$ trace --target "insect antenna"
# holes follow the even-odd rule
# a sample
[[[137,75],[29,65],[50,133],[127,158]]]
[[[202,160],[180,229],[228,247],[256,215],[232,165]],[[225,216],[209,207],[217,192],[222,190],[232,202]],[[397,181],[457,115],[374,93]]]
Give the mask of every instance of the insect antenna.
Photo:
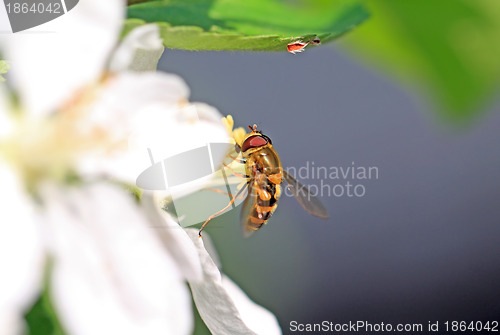
[[[256,133],[260,133],[258,130],[258,128],[256,124],[255,124],[252,126],[249,125],[248,127],[252,132]]]

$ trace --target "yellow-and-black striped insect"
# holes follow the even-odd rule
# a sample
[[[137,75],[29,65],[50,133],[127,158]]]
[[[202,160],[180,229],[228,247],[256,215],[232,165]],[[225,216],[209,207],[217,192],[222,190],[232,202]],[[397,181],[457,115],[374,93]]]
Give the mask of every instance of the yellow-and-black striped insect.
[[[263,226],[269,219],[275,210],[282,192],[281,185],[284,178],[287,182],[289,189],[304,209],[312,215],[325,219],[329,217],[327,211],[318,198],[311,194],[305,186],[300,183],[283,168],[278,154],[273,147],[271,139],[259,131],[255,124],[253,127],[249,126],[251,132],[246,135],[241,143],[236,143],[235,150],[242,155],[241,162],[245,164],[246,184],[230,202],[225,208],[208,218],[200,229],[199,236],[209,221],[232,205],[237,198],[247,189],[247,195],[244,201],[241,216],[241,222],[244,235],[248,236]]]

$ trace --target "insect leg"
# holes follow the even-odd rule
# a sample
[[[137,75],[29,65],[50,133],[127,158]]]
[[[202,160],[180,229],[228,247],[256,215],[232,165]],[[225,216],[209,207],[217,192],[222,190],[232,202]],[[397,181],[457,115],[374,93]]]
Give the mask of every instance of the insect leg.
[[[202,237],[202,234],[201,234],[207,224],[215,217],[223,212],[233,204],[236,199],[241,195],[246,188],[247,187],[243,187],[236,195],[236,196],[232,198],[228,205],[214,214],[209,217],[201,227],[199,231],[199,237]]]
[[[242,158],[238,159],[238,156],[227,155],[229,156],[226,156],[232,159],[232,160],[237,161],[240,163],[245,163],[246,161],[246,159]]]
[[[233,196],[232,194],[221,190],[216,188],[204,188],[203,190],[216,192],[219,193],[226,195],[232,198]],[[241,195],[238,197],[234,197],[237,199],[241,199],[244,197]],[[246,184],[246,180],[244,183]],[[240,193],[239,191],[238,194]],[[239,187],[241,187],[240,185]]]
[[[232,194],[221,190],[216,188],[204,188],[203,190],[215,192],[220,193],[226,195],[230,197],[232,197]]]
[[[240,173],[236,172],[229,166],[224,163],[225,164],[223,164],[225,168],[229,169],[235,176],[243,178],[249,178],[250,176]],[[244,163],[244,162],[245,161],[241,162]]]

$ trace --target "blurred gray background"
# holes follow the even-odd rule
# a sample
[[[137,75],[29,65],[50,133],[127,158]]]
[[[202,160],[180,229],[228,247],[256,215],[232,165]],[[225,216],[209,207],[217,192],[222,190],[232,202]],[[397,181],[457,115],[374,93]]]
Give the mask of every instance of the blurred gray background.
[[[284,197],[268,225],[246,240],[241,236],[238,211],[230,212],[212,222],[206,231],[213,239],[222,261],[223,269],[252,299],[276,313],[285,334],[289,333],[289,323],[293,320],[302,323],[328,321],[339,323],[362,320],[377,323],[452,321],[498,320],[500,312],[500,99],[492,103],[474,124],[466,128],[457,128],[438,121],[433,115],[430,104],[380,72],[364,66],[338,46],[321,46],[295,56],[287,53],[189,52],[167,50],[160,63],[160,70],[180,74],[192,89],[191,100],[210,103],[224,114],[232,114],[238,127],[257,123],[262,131],[271,138],[284,166],[297,168],[314,161],[315,166],[376,166],[379,170],[379,180],[361,181],[367,190],[364,197],[322,197],[332,217],[327,222],[308,215],[293,198]],[[302,180],[308,184],[319,184],[319,180]]]

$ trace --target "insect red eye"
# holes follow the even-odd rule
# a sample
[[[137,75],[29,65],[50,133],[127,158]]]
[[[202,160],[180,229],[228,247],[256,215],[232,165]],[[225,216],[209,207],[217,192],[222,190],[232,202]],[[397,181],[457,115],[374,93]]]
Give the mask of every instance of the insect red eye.
[[[268,143],[267,139],[261,136],[254,136],[247,138],[244,142],[242,146],[242,151],[244,152],[249,149],[251,148],[255,148],[263,146],[267,144]]]

